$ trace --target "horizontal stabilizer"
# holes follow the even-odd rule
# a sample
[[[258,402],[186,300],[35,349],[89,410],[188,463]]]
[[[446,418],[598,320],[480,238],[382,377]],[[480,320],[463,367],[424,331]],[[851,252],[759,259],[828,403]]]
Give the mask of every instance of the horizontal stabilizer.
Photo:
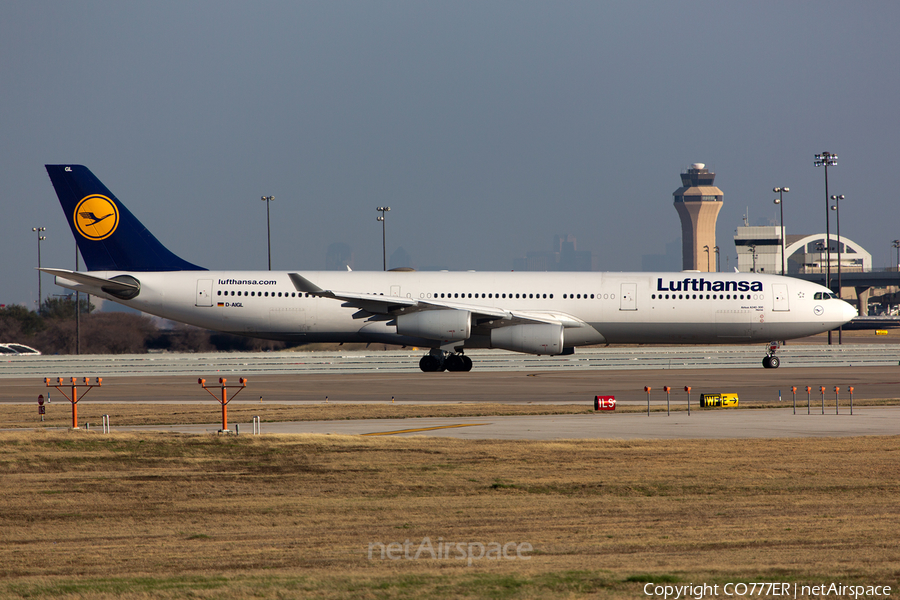
[[[40,271],[53,275],[59,279],[63,279],[98,289],[120,299],[132,299],[140,293],[140,282],[132,276],[124,275],[109,279],[98,277],[84,273],[61,269],[49,268],[41,268]]]

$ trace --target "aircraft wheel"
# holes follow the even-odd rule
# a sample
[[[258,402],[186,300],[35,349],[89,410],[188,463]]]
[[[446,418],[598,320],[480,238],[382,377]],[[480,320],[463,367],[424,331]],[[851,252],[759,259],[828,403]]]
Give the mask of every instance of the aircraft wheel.
[[[447,370],[453,372],[465,371],[465,363],[463,355],[453,354],[448,356],[445,362]]]
[[[473,362],[472,362],[471,358],[468,357],[463,355],[461,357],[463,364],[463,368],[462,370],[467,372],[471,370],[473,366]]]
[[[769,368],[778,368],[780,364],[780,359],[776,356],[772,356],[770,357],[769,358]]]
[[[442,370],[440,361],[435,357],[429,354],[424,356],[420,360],[419,365],[420,369],[424,372],[436,372]]]

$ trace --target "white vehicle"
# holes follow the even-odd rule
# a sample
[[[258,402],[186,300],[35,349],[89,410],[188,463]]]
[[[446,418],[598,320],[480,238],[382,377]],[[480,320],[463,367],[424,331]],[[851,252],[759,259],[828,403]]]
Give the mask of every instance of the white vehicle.
[[[0,343],[0,355],[5,356],[41,355],[41,352],[31,347],[22,344],[14,343]]]
[[[423,371],[469,371],[473,362],[463,353],[470,348],[497,348],[539,355],[571,354],[577,346],[601,344],[724,344],[770,342],[762,365],[768,368],[778,367],[775,341],[803,337],[834,329],[856,316],[856,310],[820,285],[793,278],[752,273],[438,272],[382,271],[210,271],[179,258],[163,246],[86,167],[78,165],[46,165],[49,174],[88,270],[41,269],[56,276],[57,285],[99,296],[160,317],[232,334],[301,343],[324,342],[374,342],[431,348],[419,363]]]

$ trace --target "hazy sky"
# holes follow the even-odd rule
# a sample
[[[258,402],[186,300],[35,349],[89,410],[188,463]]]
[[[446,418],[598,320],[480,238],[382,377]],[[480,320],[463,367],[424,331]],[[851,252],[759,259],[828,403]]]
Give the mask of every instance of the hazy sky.
[[[868,249],[879,269],[895,261],[891,241],[900,237],[900,218],[893,163],[900,123],[900,2],[489,2],[232,2],[7,2],[0,3],[0,199],[2,206],[0,303],[34,304],[37,294],[35,225],[47,227],[42,265],[74,268],[74,242],[43,166],[47,163],[85,163],[176,255],[209,268],[266,269],[266,220],[261,195],[271,195],[273,269],[324,269],[326,247],[334,241],[351,244],[356,269],[381,269],[381,227],[374,207],[388,204],[387,253],[402,245],[418,266],[443,265],[455,270],[510,270],[514,257],[549,248],[554,234],[575,234],[579,250],[593,250],[604,270],[640,270],[643,254],[661,254],[681,233],[671,193],[680,186],[679,173],[695,162],[707,162],[725,196],[718,222],[718,243],[734,265],[733,233],[749,206],[750,222],[776,218],[772,187],[790,186],[784,214],[788,233],[817,233],[825,230],[824,173],[812,163],[816,152],[837,152],[840,164],[829,171],[831,193],[844,194],[840,232]],[[44,295],[64,292],[45,276]]]

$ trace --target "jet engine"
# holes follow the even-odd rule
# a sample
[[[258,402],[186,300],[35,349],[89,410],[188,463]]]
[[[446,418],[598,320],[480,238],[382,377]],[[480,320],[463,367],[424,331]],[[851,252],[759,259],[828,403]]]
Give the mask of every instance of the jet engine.
[[[554,324],[526,324],[495,329],[491,330],[491,347],[539,355],[557,355],[562,353],[564,348],[563,326]]]
[[[455,341],[468,339],[471,334],[471,312],[459,310],[429,310],[400,315],[396,318],[397,332],[401,335],[437,340],[451,340]]]

